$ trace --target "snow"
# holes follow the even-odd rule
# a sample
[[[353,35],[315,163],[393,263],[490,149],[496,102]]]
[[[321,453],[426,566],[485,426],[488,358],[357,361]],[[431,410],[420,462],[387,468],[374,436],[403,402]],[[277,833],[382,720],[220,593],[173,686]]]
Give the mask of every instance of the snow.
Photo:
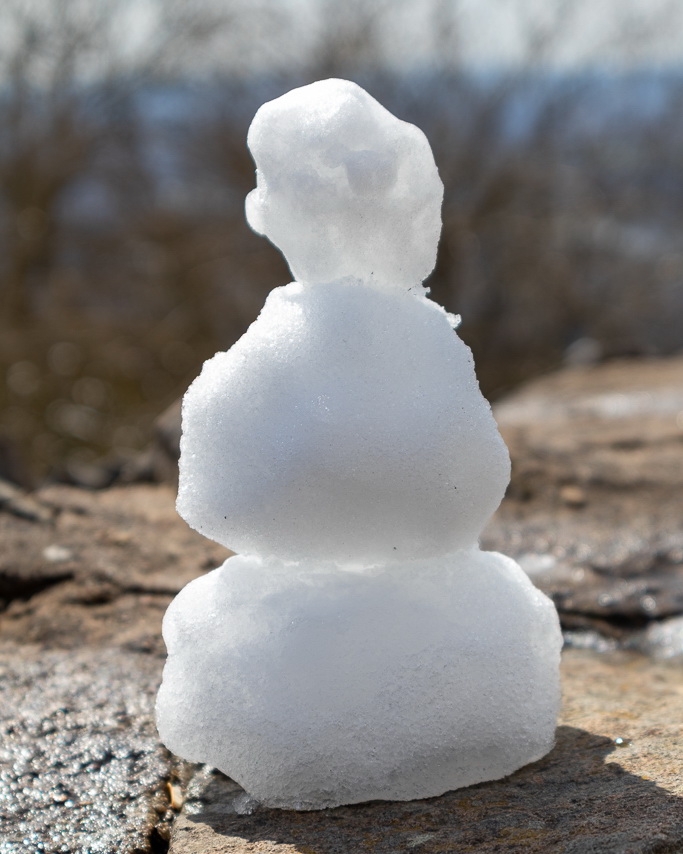
[[[247,219],[254,230],[267,236],[284,253],[296,280],[302,283],[324,283],[351,276],[396,290],[420,285],[434,267],[441,222],[442,185],[428,141],[421,130],[396,118],[360,87],[348,81],[330,79],[294,90],[260,108],[249,130],[248,143],[257,165],[257,186],[247,199]]]
[[[209,360],[184,397],[178,511],[197,530],[240,553],[220,568],[188,585],[171,604],[163,625],[169,655],[156,706],[162,741],[182,758],[218,766],[264,805],[309,810],[372,799],[418,799],[504,775],[544,755],[552,746],[558,706],[561,635],[555,608],[511,559],[478,549],[480,532],[501,500],[509,479],[509,456],[476,380],[471,353],[454,332],[458,321],[428,299],[420,281],[433,267],[440,224],[441,184],[424,134],[395,118],[355,84],[332,79],[298,89],[260,108],[248,136],[257,165],[257,187],[246,202],[250,223],[282,248],[298,281],[272,291],[258,319],[232,349]]]
[[[559,689],[557,674],[560,641],[554,607],[510,558],[472,548],[440,558],[352,572],[310,560],[291,565],[273,558],[238,556],[187,586],[170,606],[163,624],[169,656],[159,697],[159,729],[167,746],[188,760],[209,763],[239,781],[254,798],[270,806],[305,809],[369,800],[427,797],[507,774],[545,754],[553,745]]]
[[[509,479],[509,458],[489,408],[478,388],[471,353],[454,332],[443,309],[425,297],[406,292],[393,293],[356,282],[336,282],[323,287],[292,284],[272,291],[258,320],[231,350],[208,361],[184,400],[178,511],[200,532],[240,553],[275,555],[286,560],[321,559],[346,564],[371,564],[439,555],[477,543],[479,533],[500,502]]]

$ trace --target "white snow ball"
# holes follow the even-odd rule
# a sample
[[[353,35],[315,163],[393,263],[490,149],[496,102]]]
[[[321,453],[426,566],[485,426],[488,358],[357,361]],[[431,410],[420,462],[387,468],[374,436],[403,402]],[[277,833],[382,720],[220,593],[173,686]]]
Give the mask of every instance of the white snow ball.
[[[358,283],[341,282],[322,287],[293,284],[272,291],[257,321],[231,349],[209,360],[186,394],[183,405],[178,511],[198,532],[241,553],[273,555],[286,560],[313,558],[347,564],[373,564],[439,555],[477,543],[481,530],[500,503],[509,479],[509,457],[488,404],[479,390],[470,349],[459,339],[443,309],[422,295],[384,291]]]
[[[296,89],[260,107],[249,130],[248,143],[257,166],[257,188],[247,197],[247,217],[250,225],[282,250],[296,279],[305,283],[324,283],[351,275],[392,289],[418,285],[433,270],[441,225],[440,213],[443,189],[429,144],[421,129],[397,119],[358,85],[345,80],[329,79]]]
[[[157,703],[157,722],[163,743],[186,760],[210,763],[240,783],[252,797],[271,807],[312,809],[376,799],[403,800],[436,796],[445,791],[504,776],[544,755],[552,747],[560,698],[558,667],[562,639],[555,608],[510,558],[473,549],[430,561],[364,571],[348,571],[309,562],[294,566],[254,557],[233,556],[219,569],[189,584],[170,605],[162,627],[169,654]]]

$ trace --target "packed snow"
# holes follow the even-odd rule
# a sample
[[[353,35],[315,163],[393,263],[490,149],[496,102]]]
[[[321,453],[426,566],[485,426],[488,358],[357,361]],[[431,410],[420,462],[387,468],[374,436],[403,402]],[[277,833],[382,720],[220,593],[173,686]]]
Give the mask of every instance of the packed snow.
[[[545,754],[553,745],[557,699],[557,681],[548,686],[542,675],[557,671],[557,644],[546,642],[557,626],[554,607],[510,558],[472,548],[434,559],[354,571],[340,571],[336,565],[305,561],[292,565],[273,558],[238,556],[187,586],[170,606],[163,624],[169,659],[159,699],[159,726],[168,747],[188,759],[215,765],[237,780],[259,801],[278,807],[316,808],[363,800],[426,797],[492,777],[500,777]]]
[[[421,284],[434,267],[441,224],[442,185],[427,138],[419,128],[397,119],[360,87],[348,81],[331,79],[300,88],[261,107],[249,128],[248,143],[257,165],[257,188],[247,197],[247,219],[254,230],[267,236],[285,255],[296,280],[304,284],[329,282],[350,276],[398,291]]]
[[[470,351],[455,334],[444,311],[426,297],[405,292],[391,293],[357,281],[317,286],[293,284],[272,291],[258,320],[232,349],[208,361],[184,401],[179,512],[198,531],[240,553],[274,555],[287,560],[322,559],[345,564],[373,564],[435,556],[476,544],[480,532],[502,499],[509,477],[509,458],[488,405],[479,391]]]
[[[558,706],[561,635],[555,608],[510,558],[478,549],[480,532],[501,500],[509,479],[509,455],[476,380],[471,353],[456,335],[454,318],[428,299],[421,281],[433,268],[439,232],[442,188],[426,138],[418,129],[395,118],[356,84],[331,79],[297,89],[260,108],[247,137],[257,165],[257,187],[246,200],[249,222],[282,249],[298,281],[272,291],[258,319],[232,348],[208,361],[184,398],[178,511],[197,530],[241,554],[186,587],[170,606],[163,625],[169,655],[157,704],[158,728],[165,744],[184,759],[209,763],[232,777],[264,805],[310,810],[366,800],[423,798],[507,774],[545,754],[552,747]]]

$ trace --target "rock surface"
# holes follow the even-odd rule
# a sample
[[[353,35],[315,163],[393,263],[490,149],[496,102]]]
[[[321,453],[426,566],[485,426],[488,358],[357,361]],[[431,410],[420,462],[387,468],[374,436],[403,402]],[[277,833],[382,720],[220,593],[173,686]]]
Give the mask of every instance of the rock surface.
[[[4,644],[0,648],[0,712],[3,744],[0,748],[0,776],[1,852],[103,852],[148,850],[169,807],[165,788],[172,762],[158,741],[151,716],[159,675],[158,662],[148,655],[115,649],[49,650],[39,646]]]
[[[0,641],[43,644],[57,649],[110,644],[124,649],[165,654],[160,634],[161,618],[172,597],[192,578],[221,564],[231,552],[191,531],[175,514],[173,489],[166,486],[138,486],[95,492],[60,486],[46,487],[33,496],[22,496],[22,513],[6,505],[0,508],[0,539],[4,545],[0,557],[0,595],[4,601],[4,610],[0,615]]]
[[[162,614],[173,596],[190,578],[221,563],[228,553],[190,531],[175,515],[171,488],[139,486],[94,493],[66,487],[51,487],[29,498],[6,486],[0,493],[0,538],[4,544],[0,560],[0,591],[3,607],[0,618],[0,854],[55,852],[94,854],[159,852],[166,849],[172,812],[169,784],[187,771],[159,743],[152,712],[165,656],[160,634]]]
[[[185,808],[174,825],[170,850],[172,854],[342,854],[362,852],[377,854],[456,852],[512,852],[582,854],[673,854],[683,849],[683,781],[680,776],[682,753],[680,715],[683,702],[683,676],[673,665],[653,665],[643,657],[621,653],[603,657],[588,651],[568,650],[563,660],[564,708],[555,748],[547,757],[504,780],[482,784],[431,799],[404,803],[378,802],[309,813],[262,809],[248,799],[237,785],[221,775],[205,771],[189,786]]]
[[[567,650],[564,657],[565,709],[557,747],[546,759],[504,781],[479,786],[431,800],[399,804],[373,804],[305,814],[254,809],[254,804],[228,779],[202,768],[186,786],[193,769],[174,760],[159,744],[151,715],[164,657],[160,621],[170,599],[191,578],[222,563],[228,552],[191,531],[175,514],[173,487],[137,485],[96,492],[52,486],[30,496],[0,481],[0,854],[75,852],[86,854],[159,854],[167,849],[172,822],[184,797],[188,807],[175,824],[171,843],[174,854],[269,851],[327,854],[368,851],[546,851],[573,854],[683,851],[682,733],[683,673],[673,664],[657,664],[634,653]],[[486,532],[483,545],[515,555],[558,605],[567,637],[573,645],[641,648],[659,655],[683,654],[683,534],[683,360],[623,363],[566,371],[531,384],[496,407],[513,459],[513,481],[503,505]]]
[[[484,535],[483,545],[517,557],[537,585],[555,600],[565,629],[589,630],[615,643],[647,644],[646,627],[683,613],[683,418],[683,358],[664,360],[614,362],[591,368],[566,370],[533,382],[495,407],[495,413],[513,460],[513,476],[505,501]],[[640,636],[632,633],[638,626],[644,630]]]

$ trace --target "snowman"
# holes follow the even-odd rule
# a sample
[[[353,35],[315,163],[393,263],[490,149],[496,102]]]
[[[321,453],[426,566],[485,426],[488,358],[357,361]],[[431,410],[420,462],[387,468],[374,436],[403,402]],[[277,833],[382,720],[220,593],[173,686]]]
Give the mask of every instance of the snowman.
[[[216,766],[264,805],[289,809],[315,809],[375,799],[413,800],[503,776],[544,755],[552,747],[559,702],[560,629],[555,609],[513,560],[478,548],[480,533],[501,500],[509,479],[509,455],[476,380],[471,353],[454,332],[458,320],[429,299],[422,283],[435,264],[443,189],[428,142],[421,130],[397,119],[360,87],[344,80],[325,80],[289,92],[258,110],[247,139],[257,166],[257,185],[246,201],[248,223],[283,251],[296,281],[271,292],[256,322],[230,350],[210,358],[184,397],[178,511],[194,529],[237,552],[218,569],[190,583],[170,605],[162,627],[169,654],[157,702],[157,724],[164,744],[183,758]]]

